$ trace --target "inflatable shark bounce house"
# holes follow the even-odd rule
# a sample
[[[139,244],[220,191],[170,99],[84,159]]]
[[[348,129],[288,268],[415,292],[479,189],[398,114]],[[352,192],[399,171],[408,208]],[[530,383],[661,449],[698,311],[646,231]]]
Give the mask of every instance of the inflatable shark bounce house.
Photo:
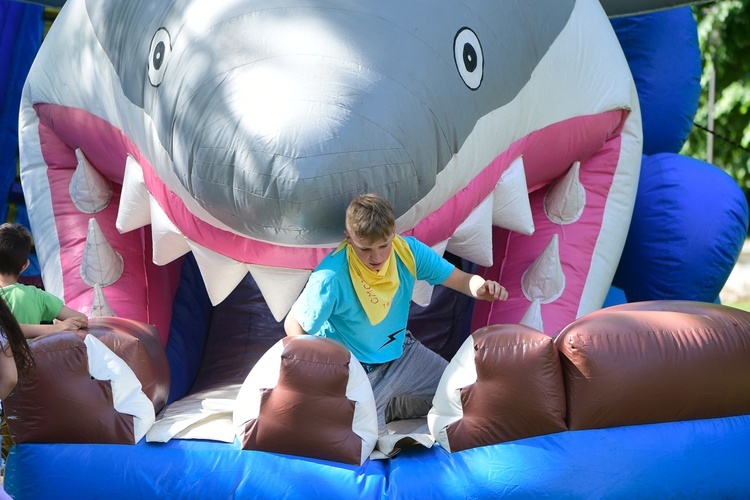
[[[21,179],[45,288],[91,317],[88,330],[51,335],[31,342],[37,367],[3,403],[13,444],[8,460],[4,488],[15,498],[269,498],[746,497],[750,490],[750,314],[716,303],[747,234],[748,203],[732,179],[716,167],[679,155],[698,104],[700,65],[695,22],[687,2],[568,0],[394,1],[308,0],[66,0],[36,56],[22,92],[19,127]],[[458,266],[499,281],[510,291],[507,302],[473,304],[466,297],[418,281],[408,328],[449,362],[427,420],[391,422],[392,446],[378,450],[372,392],[359,361],[332,340],[313,336],[286,339],[281,322],[317,264],[342,238],[344,209],[356,194],[375,191],[392,201],[399,234],[416,236]]]

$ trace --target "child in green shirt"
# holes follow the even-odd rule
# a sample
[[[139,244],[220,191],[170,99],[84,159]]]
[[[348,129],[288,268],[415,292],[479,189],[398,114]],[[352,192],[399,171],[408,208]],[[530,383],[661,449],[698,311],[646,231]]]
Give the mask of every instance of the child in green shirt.
[[[28,266],[32,240],[30,232],[21,224],[5,223],[0,226],[0,294],[20,325],[26,339],[63,331],[76,330],[87,327],[88,321],[84,314],[65,305],[61,299],[46,291],[31,285],[24,285],[18,282],[18,277]]]

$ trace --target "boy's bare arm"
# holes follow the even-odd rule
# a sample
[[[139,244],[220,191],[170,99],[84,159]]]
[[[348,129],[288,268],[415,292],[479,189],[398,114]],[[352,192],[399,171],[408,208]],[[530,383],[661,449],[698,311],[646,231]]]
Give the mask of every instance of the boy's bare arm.
[[[303,335],[307,333],[300,325],[296,318],[290,310],[287,316],[284,323],[284,328],[287,335],[290,336]]]
[[[79,317],[73,317],[62,321],[57,320],[52,324],[20,324],[24,337],[28,339],[34,339],[46,335],[66,331],[72,331],[81,329],[87,327],[87,321],[84,317],[83,320]]]
[[[88,317],[82,313],[67,306],[63,305],[63,306],[54,323],[55,325],[59,325],[61,329],[58,331],[75,330],[87,328],[88,324]]]
[[[88,327],[88,319],[84,314],[67,306],[63,306],[55,321],[51,324],[21,324],[21,329],[24,335],[27,339],[31,339],[50,334],[65,331],[70,331],[82,329]]]
[[[38,324],[20,324],[21,329],[25,338],[28,339],[32,339],[58,331],[56,325]]]
[[[466,273],[456,267],[443,284],[445,286],[480,300],[506,300],[508,296],[507,290],[496,281],[486,280],[483,277]]]
[[[70,318],[78,318],[83,321],[83,327],[87,326],[87,316],[84,314],[65,305],[64,304],[60,312],[57,316],[57,320],[66,320]]]

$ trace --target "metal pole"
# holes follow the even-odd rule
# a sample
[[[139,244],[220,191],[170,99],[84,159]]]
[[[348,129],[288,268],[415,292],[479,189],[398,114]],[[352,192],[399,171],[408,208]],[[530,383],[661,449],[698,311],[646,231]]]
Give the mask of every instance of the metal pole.
[[[715,68],[713,62],[713,57],[710,60],[709,86],[708,93],[708,110],[707,125],[709,132],[707,132],[707,144],[706,148],[707,152],[707,163],[713,163],[714,131],[714,112],[715,90],[715,81],[716,77]]]

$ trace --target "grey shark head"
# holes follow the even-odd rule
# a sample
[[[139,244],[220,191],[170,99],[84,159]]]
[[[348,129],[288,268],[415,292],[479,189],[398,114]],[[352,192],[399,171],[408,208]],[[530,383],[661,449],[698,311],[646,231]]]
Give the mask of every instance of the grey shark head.
[[[481,117],[511,101],[524,86],[573,11],[574,0],[547,1],[530,0],[441,3],[441,16],[428,15],[433,3],[388,1],[367,3],[336,0],[266,2],[250,1],[212,2],[201,0],[107,2],[86,0],[97,37],[119,75],[125,95],[148,115],[163,148],[169,153],[178,182],[213,216],[240,234],[280,244],[318,244],[337,240],[342,232],[344,208],[355,194],[375,191],[390,198],[398,217],[435,187],[439,173],[458,150]]]

